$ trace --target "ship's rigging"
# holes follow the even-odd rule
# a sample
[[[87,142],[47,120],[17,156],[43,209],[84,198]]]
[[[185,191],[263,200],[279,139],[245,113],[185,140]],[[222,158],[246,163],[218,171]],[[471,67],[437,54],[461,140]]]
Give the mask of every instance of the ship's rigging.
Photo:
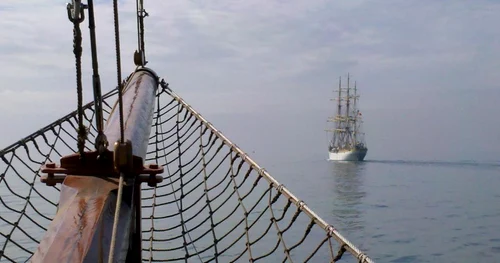
[[[250,263],[261,259],[273,262],[323,260],[337,262],[346,251],[363,263],[373,262],[369,258],[268,173],[169,88],[151,69],[145,68],[144,18],[148,15],[144,9],[142,0],[136,0],[138,40],[138,47],[134,55],[134,63],[138,68],[122,83],[118,11],[118,0],[113,0],[117,77],[117,87],[102,96],[97,57],[93,0],[84,5],[81,0],[74,0],[67,7],[68,17],[74,26],[74,47],[78,103],[77,110],[50,124],[29,136],[0,151],[0,236],[0,259],[15,262],[30,260],[34,262],[128,262],[153,261],[157,262],[198,260],[202,262],[237,261],[247,255]],[[94,102],[83,106],[81,74],[82,37],[80,27],[88,8],[92,60]],[[339,118],[345,118],[345,124],[336,127],[345,131],[342,140],[349,138],[350,120],[349,109],[343,117],[339,106]],[[84,145],[94,139],[95,152]],[[156,164],[143,167],[143,161],[151,161]],[[271,241],[272,246],[260,241],[265,238]],[[52,161],[56,159],[61,159],[59,168]],[[156,175],[163,172],[163,166],[168,174],[162,176]]]
[[[360,148],[366,148],[366,143],[364,139],[364,134],[361,130],[362,119],[362,115],[357,106],[357,101],[359,100],[359,96],[357,93],[357,83],[353,82],[355,87],[351,88],[351,77],[348,73],[347,79],[347,83],[345,87],[342,84],[342,78],[339,76],[339,81],[338,90],[336,90],[337,97],[330,100],[337,102],[337,113],[334,117],[329,117],[327,121],[334,124],[334,127],[326,130],[333,133],[329,143],[329,151],[336,152]],[[352,90],[354,94],[351,93]]]

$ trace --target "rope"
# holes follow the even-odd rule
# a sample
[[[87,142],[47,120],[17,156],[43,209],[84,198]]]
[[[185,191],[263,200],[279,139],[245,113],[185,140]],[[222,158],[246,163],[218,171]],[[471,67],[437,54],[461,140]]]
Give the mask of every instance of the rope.
[[[167,172],[171,187],[172,187],[172,192],[175,200],[179,200],[177,201],[176,202],[176,206],[178,210],[178,211],[182,211],[182,199],[178,199],[176,195],[175,190],[170,171],[169,166],[167,166]],[[198,256],[198,258],[200,262],[204,261],[202,259],[199,255],[198,251],[194,243],[189,231],[186,231],[186,225],[183,225],[183,232],[185,231],[186,232],[192,246],[194,250]],[[181,222],[184,222],[184,217],[183,219],[182,213],[180,216]],[[162,143],[163,145],[163,149],[166,149],[164,140]],[[160,126],[161,131],[163,134],[163,128],[164,127]],[[165,162],[169,162],[168,161],[165,155],[164,158],[165,158]],[[185,249],[187,255],[187,246]],[[181,195],[185,195],[182,193],[182,189],[181,191]],[[184,242],[186,245],[186,241],[184,238]],[[182,184],[182,178],[181,180],[181,186]],[[177,120],[178,118],[180,116],[177,116]]]
[[[166,83],[162,83],[163,91],[173,96],[173,101],[161,108],[164,112],[159,115],[173,116],[166,121],[160,121],[160,125],[165,125],[172,121],[175,127],[155,136],[161,136],[160,142],[172,142],[166,143],[167,147],[163,154],[151,159],[160,162],[159,158],[170,155],[174,156],[161,165],[178,167],[169,177],[173,176],[178,177],[170,185],[178,184],[182,177],[184,183],[171,193],[156,194],[156,200],[169,197],[179,191],[186,193],[179,198],[184,199],[190,193],[208,192],[211,197],[207,202],[216,207],[208,214],[202,210],[209,207],[196,203],[204,197],[192,197],[188,200],[198,200],[187,208],[183,209],[179,214],[193,215],[187,219],[182,220],[180,225],[199,216],[209,221],[212,216],[223,221],[216,220],[208,230],[201,233],[199,229],[204,223],[192,227],[190,232],[199,233],[199,238],[194,237],[197,243],[207,238],[208,234],[213,233],[214,227],[220,230],[212,242],[203,249],[198,245],[198,253],[205,253],[209,249],[214,249],[217,243],[219,254],[234,255],[235,261],[253,246],[257,246],[257,241],[264,239],[274,225],[278,239],[271,251],[260,255],[256,252],[263,249],[252,248],[249,260],[254,262],[266,258],[270,260],[281,243],[285,258],[272,258],[276,261],[304,262],[310,261],[314,262],[323,255],[328,257],[332,260],[336,258],[331,251],[331,240],[344,244],[341,249],[347,251],[356,257],[363,253],[309,208],[309,207],[252,160],[239,148],[231,142],[218,130],[178,96],[166,87]],[[297,259],[297,254],[303,253],[300,249],[303,245],[310,238],[310,234],[321,230],[326,236],[309,255],[304,252],[305,260]],[[271,205],[278,202],[284,198],[286,199],[285,208],[291,204],[297,206],[294,215],[286,215],[286,208],[281,215],[277,215]],[[272,219],[262,236],[256,236],[257,221],[267,215]],[[254,240],[247,241],[244,251],[237,252],[233,246],[243,241],[249,230]],[[297,231],[299,227],[306,226],[302,231],[303,235],[295,243],[286,233]],[[240,180],[246,180],[250,173],[256,173],[257,178],[251,186],[242,185]],[[225,185],[227,178],[238,178],[238,185],[231,189]],[[265,194],[269,195],[276,190],[275,195],[266,206],[260,202]],[[232,243],[225,247],[221,246],[221,240],[230,236],[237,238]],[[156,237],[157,242],[173,242],[183,235],[178,235],[163,239]],[[157,249],[156,252],[167,252],[171,253],[182,247],[171,246],[167,249]],[[198,140],[203,140],[203,144],[197,152],[190,147]],[[226,207],[223,211],[228,211],[228,216],[214,215],[223,208],[216,205],[221,203]],[[193,136],[201,128],[205,134],[208,130],[209,140],[203,139],[206,135],[197,137]],[[235,209],[243,209],[244,217],[240,220],[231,217],[236,217]],[[246,166],[249,172],[241,179],[240,171],[241,165]],[[173,231],[177,226],[172,226],[165,229],[154,229],[153,232]],[[160,260],[156,256],[155,261],[176,261],[186,257],[170,258]],[[172,214],[153,217],[159,220],[177,216]],[[228,162],[239,158],[242,160],[237,169],[232,168],[236,161]],[[228,222],[236,223],[233,227],[225,227],[219,226]],[[279,222],[288,217],[290,221],[285,227]],[[225,147],[230,150],[227,155],[219,156]],[[225,200],[215,201],[214,196],[218,197],[227,196]],[[367,257],[361,257],[361,262],[373,262]],[[235,235],[235,229],[245,229],[242,233]],[[218,188],[227,187],[221,192],[212,193]],[[170,204],[171,201],[162,203],[156,202],[157,206]],[[220,232],[221,227],[230,231],[225,234]],[[233,203],[234,208],[229,208],[225,204]],[[218,139],[221,143],[219,147],[214,146]],[[210,261],[210,257],[203,254],[206,261]],[[172,154],[182,148],[177,156]],[[200,165],[203,159],[207,160],[206,164]],[[203,185],[207,185],[204,191],[200,189]],[[322,247],[328,247],[325,251],[321,253]],[[215,167],[207,172],[208,166]],[[188,213],[189,208],[194,209],[199,208]],[[257,213],[256,218],[250,215]],[[182,108],[176,109],[180,103]],[[191,156],[188,160],[183,156]],[[201,181],[197,177],[206,178]],[[244,222],[250,222],[247,227]],[[247,210],[242,208],[250,206]],[[229,193],[225,194],[226,188]],[[239,192],[241,197],[237,198]]]
[[[114,27],[115,39],[116,62],[117,64],[117,72],[118,94],[119,105],[120,127],[120,138],[122,144],[124,141],[124,129],[123,108],[123,104],[122,97],[123,89],[121,73],[121,66],[120,49],[119,28],[118,5],[118,0],[113,0]]]
[[[115,33],[115,46],[116,54],[117,72],[118,94],[119,105],[120,131],[120,142],[123,143],[125,142],[124,128],[123,99],[123,90],[124,86],[122,82],[121,73],[120,43],[119,35],[118,0],[113,0],[114,27]],[[110,250],[108,262],[112,263],[114,258],[114,254],[116,238],[116,234],[119,221],[120,205],[121,207],[124,176],[123,172],[121,172],[119,181],[116,207],[114,220],[113,225],[113,229],[111,239]]]
[[[108,263],[112,263],[114,259],[115,246],[116,240],[116,235],[118,224],[121,205],[123,192],[124,174],[120,173],[119,183],[118,188],[117,199],[114,218],[114,222],[112,230],[112,237],[110,245],[110,249]]]
[[[346,250],[345,245],[342,245],[339,249],[339,251],[338,251],[336,256],[333,258],[333,262],[335,262],[339,261],[342,257],[344,253]]]
[[[68,19],[72,22],[74,26],[73,31],[74,38],[73,45],[73,52],[75,56],[76,77],[77,95],[78,128],[77,130],[78,136],[78,140],[77,144],[79,153],[82,159],[84,155],[85,141],[87,138],[87,128],[83,125],[82,92],[82,78],[81,67],[82,45],[82,38],[81,33],[80,24],[84,19],[84,10],[85,6],[80,3],[80,1],[73,1],[73,5],[68,5]]]
[[[24,262],[30,259],[33,254],[57,210],[60,191],[59,186],[49,187],[39,182],[40,166],[48,162],[53,162],[68,154],[74,153],[78,139],[74,132],[78,124],[78,113],[76,110],[67,115],[0,151],[0,262]],[[93,102],[82,106],[85,126],[90,127],[87,140],[92,140],[96,135],[92,124],[94,116]],[[116,89],[104,95],[104,98],[116,99]],[[111,106],[103,103],[105,113],[111,111]]]

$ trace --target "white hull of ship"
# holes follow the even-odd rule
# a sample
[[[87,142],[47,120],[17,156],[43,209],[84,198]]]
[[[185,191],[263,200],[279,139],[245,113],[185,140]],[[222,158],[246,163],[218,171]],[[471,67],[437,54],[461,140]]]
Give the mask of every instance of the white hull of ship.
[[[354,149],[349,151],[333,152],[329,152],[329,159],[332,161],[363,161],[367,153],[367,149]]]

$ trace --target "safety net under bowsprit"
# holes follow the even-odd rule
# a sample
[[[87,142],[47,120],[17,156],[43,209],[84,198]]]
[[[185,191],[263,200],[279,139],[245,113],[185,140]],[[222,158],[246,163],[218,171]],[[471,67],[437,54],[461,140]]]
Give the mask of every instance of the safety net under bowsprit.
[[[144,262],[337,262],[345,250],[343,261],[372,262],[369,258],[338,233],[336,229],[317,216],[310,208],[246,155],[243,151],[230,141],[182,99],[167,87],[157,91],[155,110],[146,162],[159,164],[164,167],[163,182],[154,187],[142,186],[142,256]],[[12,145],[0,151],[0,262],[26,262],[32,256],[56,212],[59,200],[60,185],[50,187],[40,182],[40,166],[48,162],[58,162],[62,156],[77,152],[77,123],[76,112],[73,112]],[[85,125],[90,129],[86,145],[88,151],[95,140],[94,111],[93,104],[89,103],[84,108]],[[103,110],[105,119],[110,113],[117,94],[115,89],[104,96]]]

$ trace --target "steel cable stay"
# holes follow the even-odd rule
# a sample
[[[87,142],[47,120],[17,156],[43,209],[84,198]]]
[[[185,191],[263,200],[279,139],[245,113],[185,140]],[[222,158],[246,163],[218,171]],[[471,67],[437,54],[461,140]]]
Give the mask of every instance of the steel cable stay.
[[[102,105],[103,97],[102,99],[101,84],[98,69],[97,45],[96,43],[95,28],[94,7],[93,0],[88,0],[89,24],[90,37],[92,60],[92,64],[93,74],[92,79],[94,98],[95,112],[96,116],[95,118],[97,133],[97,135],[95,143],[95,147],[99,154],[101,154],[105,151],[108,146],[108,142],[104,132],[103,110]]]
[[[115,169],[118,168],[119,172],[119,178],[117,198],[111,238],[111,242],[109,250],[109,254],[108,263],[113,263],[116,241],[116,235],[118,224],[123,192],[124,173],[132,159],[127,157],[131,157],[132,151],[130,142],[125,143],[123,107],[123,90],[121,74],[120,40],[119,35],[118,5],[118,0],[113,0],[113,10],[114,24],[115,42],[117,74],[118,101],[120,125],[120,141],[115,143],[115,156],[119,155],[116,150],[127,151],[126,156],[121,156],[115,157]],[[122,157],[119,164],[117,164],[117,159]]]

